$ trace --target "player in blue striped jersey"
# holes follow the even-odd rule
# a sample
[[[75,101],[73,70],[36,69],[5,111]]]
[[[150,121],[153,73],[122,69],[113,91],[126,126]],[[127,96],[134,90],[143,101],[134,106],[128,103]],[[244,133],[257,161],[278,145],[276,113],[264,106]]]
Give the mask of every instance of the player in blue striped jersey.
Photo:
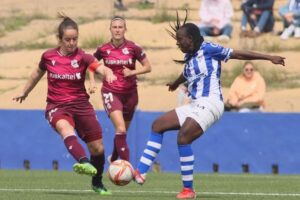
[[[260,60],[268,60],[275,64],[279,64],[284,66],[284,58],[280,56],[274,56],[248,51],[225,48],[219,45],[212,43],[204,42],[203,38],[200,34],[198,27],[194,24],[186,22],[187,16],[182,25],[177,17],[177,22],[172,28],[175,32],[175,34],[169,31],[172,37],[176,39],[177,45],[185,55],[184,60],[175,62],[184,63],[184,69],[182,74],[174,81],[167,84],[169,91],[174,91],[181,83],[188,82],[188,92],[191,100],[189,104],[181,106],[166,113],[155,120],[152,125],[152,131],[144,151],[141,157],[136,170],[135,181],[140,184],[145,183],[146,174],[160,150],[162,145],[163,135],[166,131],[173,130],[179,130],[177,138],[177,142],[180,159],[181,170],[181,174],[183,185],[183,190],[177,195],[177,199],[195,198],[196,194],[193,188],[193,179],[194,155],[191,146],[192,142],[198,138],[214,123],[222,116],[224,110],[224,106],[221,88],[220,78],[221,74],[221,61],[226,61],[230,59],[251,60],[259,59]]]

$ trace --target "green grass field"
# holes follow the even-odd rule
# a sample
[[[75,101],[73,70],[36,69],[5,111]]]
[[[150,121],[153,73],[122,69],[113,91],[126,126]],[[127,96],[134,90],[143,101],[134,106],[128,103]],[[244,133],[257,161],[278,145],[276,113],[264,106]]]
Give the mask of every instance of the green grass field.
[[[152,173],[148,175],[146,184],[142,186],[137,185],[133,182],[126,186],[121,187],[113,185],[109,181],[106,176],[104,180],[107,187],[113,192],[113,196],[100,196],[90,190],[90,178],[85,176],[78,175],[72,172],[54,171],[32,171],[10,170],[0,170],[0,200],[48,200],[52,199],[59,200],[92,200],[96,199],[121,200],[154,200],[175,199],[176,194],[181,190],[181,186],[180,175],[176,174],[158,173]],[[216,200],[252,200],[256,199],[263,200],[285,200],[300,199],[300,176],[268,175],[262,175],[240,174],[235,175],[213,174],[195,174],[195,189],[197,192],[197,199]]]

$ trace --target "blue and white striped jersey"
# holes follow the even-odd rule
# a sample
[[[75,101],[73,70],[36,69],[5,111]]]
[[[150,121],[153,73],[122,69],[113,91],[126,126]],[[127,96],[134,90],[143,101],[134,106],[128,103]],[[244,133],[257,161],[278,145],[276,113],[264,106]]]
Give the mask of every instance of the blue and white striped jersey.
[[[188,92],[189,98],[193,100],[197,99],[201,97],[210,97],[217,98],[223,100],[221,88],[220,78],[221,74],[221,61],[227,61],[230,57],[233,50],[234,49],[226,48],[217,44],[212,43],[208,42],[203,42],[199,50],[193,55],[186,54],[185,59],[186,63],[184,67],[183,76],[187,79],[188,87]]]

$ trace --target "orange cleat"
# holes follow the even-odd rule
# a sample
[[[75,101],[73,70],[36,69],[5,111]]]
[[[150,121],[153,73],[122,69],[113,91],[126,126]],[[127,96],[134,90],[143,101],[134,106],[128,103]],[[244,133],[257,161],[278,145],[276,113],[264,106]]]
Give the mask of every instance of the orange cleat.
[[[189,188],[183,188],[183,190],[178,194],[177,194],[176,198],[179,199],[194,199],[196,198],[196,194],[194,190]]]

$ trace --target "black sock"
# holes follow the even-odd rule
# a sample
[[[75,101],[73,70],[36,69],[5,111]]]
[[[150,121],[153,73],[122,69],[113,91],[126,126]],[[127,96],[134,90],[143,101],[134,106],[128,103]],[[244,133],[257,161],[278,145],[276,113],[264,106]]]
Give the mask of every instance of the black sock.
[[[102,180],[102,176],[98,177],[100,176],[95,176],[93,177],[92,178],[92,185],[96,187],[101,187],[102,189],[103,185]]]
[[[81,158],[79,159],[79,163],[85,163],[89,162],[89,159],[86,157]]]

